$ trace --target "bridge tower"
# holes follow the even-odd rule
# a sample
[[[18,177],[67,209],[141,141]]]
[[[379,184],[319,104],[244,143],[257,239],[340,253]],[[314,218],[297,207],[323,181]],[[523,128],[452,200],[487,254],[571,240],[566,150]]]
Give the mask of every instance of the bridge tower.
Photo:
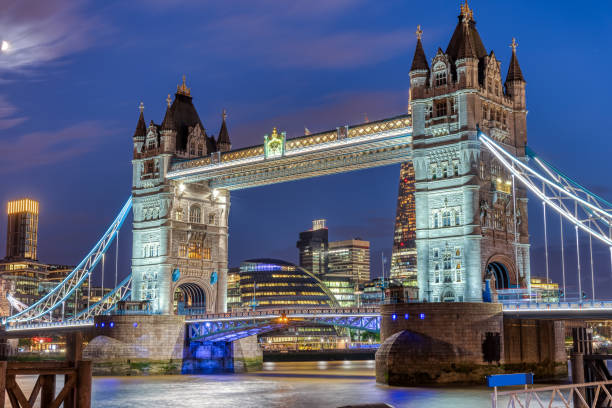
[[[493,290],[511,287],[528,287],[530,276],[526,193],[490,154],[484,151],[477,138],[478,127],[518,157],[525,157],[526,133],[525,83],[516,54],[516,43],[513,39],[511,60],[505,83],[502,82],[501,65],[494,52],[487,53],[476,27],[473,12],[466,3],[462,7],[458,23],[445,51],[439,48],[429,66],[423,47],[420,25],[417,30],[417,44],[410,72],[415,177],[416,237],[419,298],[428,301],[482,301],[484,282],[489,279]]]
[[[194,159],[228,150],[231,146],[224,113],[218,139],[208,136],[193,104],[191,92],[184,81],[178,88],[173,101],[168,94],[166,114],[160,126],[152,121],[147,127],[144,117],[144,107],[141,102],[140,114],[134,135],[133,170],[133,208],[132,301],[149,301],[152,314],[183,314],[190,310],[200,313],[225,311],[228,239],[229,191],[210,189],[208,182],[184,183],[170,180],[165,176],[173,162]]]

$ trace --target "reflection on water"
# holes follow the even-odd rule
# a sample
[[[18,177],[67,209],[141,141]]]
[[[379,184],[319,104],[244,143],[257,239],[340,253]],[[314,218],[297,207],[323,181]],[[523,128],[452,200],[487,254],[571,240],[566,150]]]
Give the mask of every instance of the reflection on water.
[[[400,407],[432,407],[473,408],[490,406],[490,390],[484,387],[456,388],[402,388],[376,385],[374,375],[374,361],[345,361],[323,362],[266,362],[262,371],[256,373],[235,375],[169,376],[145,377],[94,377],[92,408],[122,407],[128,408],[137,407],[231,407],[247,408],[252,407],[334,407],[345,405],[384,402]]]

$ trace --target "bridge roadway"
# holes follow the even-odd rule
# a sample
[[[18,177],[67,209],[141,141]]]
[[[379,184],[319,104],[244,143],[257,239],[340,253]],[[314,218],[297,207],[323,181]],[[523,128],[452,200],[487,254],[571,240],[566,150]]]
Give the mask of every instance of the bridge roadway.
[[[364,307],[362,308],[298,309],[275,309],[213,314],[186,316],[186,323],[189,327],[190,338],[205,340],[231,340],[268,331],[289,324],[293,325],[317,323],[377,332],[380,328],[380,314],[378,307]],[[508,317],[565,320],[581,319],[592,320],[612,320],[612,301],[586,301],[582,302],[534,303],[503,303],[503,314]],[[7,326],[0,333],[0,338],[23,337],[37,335],[61,334],[65,332],[86,330],[95,326],[92,318],[76,321],[45,322]],[[244,334],[235,336],[239,332]]]

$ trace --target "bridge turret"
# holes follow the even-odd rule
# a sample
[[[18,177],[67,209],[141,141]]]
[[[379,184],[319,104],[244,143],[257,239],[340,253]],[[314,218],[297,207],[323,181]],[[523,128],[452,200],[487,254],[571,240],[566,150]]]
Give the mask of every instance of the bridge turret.
[[[144,109],[144,105],[142,101],[139,106],[140,113],[136,128],[133,136],[134,148],[134,154],[142,152],[142,148],[146,135],[147,129],[143,113]]]
[[[511,44],[512,53],[505,84],[506,96],[512,99],[513,107],[513,123],[515,139],[515,146],[520,149],[523,149],[527,142],[526,127],[526,103],[525,88],[526,82],[523,77],[516,53],[516,49],[518,45],[514,37]]]
[[[226,152],[231,150],[231,144],[228,131],[226,122],[227,114],[226,110],[224,108],[222,115],[222,123],[218,138],[216,144],[218,150],[222,152]]]
[[[167,108],[161,127],[161,148],[164,153],[174,153],[176,150],[176,141],[177,131],[175,122],[173,118],[173,112],[171,108],[172,100],[169,94],[166,100],[167,104]]]
[[[417,38],[417,42],[413,59],[410,71],[410,110],[412,114],[413,135],[424,135],[424,122],[421,120],[415,120],[415,118],[423,118],[426,107],[425,103],[414,102],[424,97],[427,85],[427,81],[430,71],[426,56],[423,47],[421,39],[423,32],[418,24],[416,34]]]

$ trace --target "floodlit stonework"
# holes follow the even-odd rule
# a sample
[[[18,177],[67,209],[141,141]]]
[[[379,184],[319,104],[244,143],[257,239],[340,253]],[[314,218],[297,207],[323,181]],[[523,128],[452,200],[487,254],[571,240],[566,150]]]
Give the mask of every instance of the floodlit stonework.
[[[429,65],[421,42],[422,30],[417,31],[418,40],[410,73],[413,132],[413,158],[415,172],[416,238],[419,299],[432,302],[451,301],[460,302],[482,301],[483,281],[490,278],[493,289],[528,286],[530,274],[526,192],[481,145],[478,139],[479,129],[519,158],[525,157],[526,132],[525,84],[516,55],[516,44],[513,40],[510,66],[506,79],[502,84],[501,65],[493,51],[487,52],[477,31],[472,10],[465,4],[445,53],[440,47]]]

